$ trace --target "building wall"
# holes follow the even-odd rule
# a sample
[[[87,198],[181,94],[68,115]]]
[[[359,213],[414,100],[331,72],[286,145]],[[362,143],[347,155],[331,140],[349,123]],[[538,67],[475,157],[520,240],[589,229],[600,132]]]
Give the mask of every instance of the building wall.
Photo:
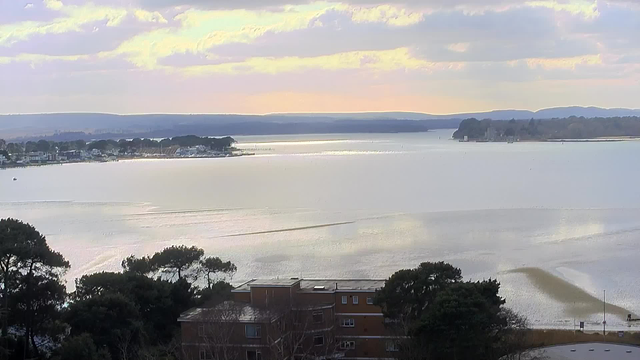
[[[261,323],[250,324],[248,323],[222,323],[208,322],[204,323],[192,322],[184,322],[181,324],[182,336],[182,342],[190,344],[220,344],[221,342],[215,334],[223,334],[224,337],[229,339],[228,344],[245,344],[254,346],[265,345],[269,345],[268,338],[268,334],[274,334],[275,330],[270,328],[271,324]],[[247,338],[245,335],[245,325],[257,325],[261,327],[261,338]]]
[[[338,336],[387,336],[385,328],[384,319],[382,316],[352,315],[338,315],[336,318],[337,327],[336,328],[336,332]],[[353,327],[342,327],[342,319],[353,319],[355,323]]]
[[[235,300],[241,302],[251,302],[254,306],[263,307],[281,307],[284,311],[282,316],[288,330],[303,331],[308,332],[309,341],[313,341],[313,336],[320,334],[325,335],[325,342],[331,344],[332,349],[327,346],[315,349],[320,352],[329,350],[337,350],[344,351],[347,358],[392,358],[398,354],[386,351],[386,344],[390,337],[385,328],[384,318],[380,307],[367,303],[367,298],[375,297],[375,292],[347,292],[337,291],[299,292],[299,286],[297,283],[294,288],[282,287],[251,287],[251,292],[238,292],[233,294]],[[267,341],[267,332],[274,338],[277,331],[264,325],[261,340],[248,339],[244,337],[244,323],[237,329],[238,335],[234,336],[233,343],[238,345],[263,346],[263,360],[267,360],[269,345]],[[183,323],[183,343],[186,344],[198,337],[197,323]],[[340,341],[355,341],[355,349],[347,350],[340,350]],[[342,321],[346,318],[355,319],[354,327],[341,327]],[[313,320],[313,312],[322,312],[324,321],[318,322]],[[342,304],[342,296],[347,296],[347,304]],[[358,304],[353,303],[354,296],[358,296]],[[243,356],[240,360],[245,360]]]
[[[249,292],[234,292],[232,293],[233,297],[233,300],[238,302],[249,303],[251,302],[251,293]]]
[[[302,293],[297,293],[295,296],[296,301],[295,304],[299,306],[314,305],[326,305],[335,303],[335,294],[332,292],[304,292]]]
[[[372,298],[375,296],[375,292],[338,292],[335,294],[336,312],[339,313],[382,313],[381,308],[375,305],[371,305],[367,304],[367,298]],[[342,296],[347,296],[347,304],[342,303]],[[358,296],[358,304],[354,304],[354,296]]]
[[[251,287],[251,301],[252,305],[262,308],[273,307],[273,306],[285,308],[290,306],[293,300],[295,292],[292,288],[286,287]]]
[[[356,342],[356,347],[354,350],[350,350],[345,353],[345,357],[352,358],[391,358],[398,354],[390,353],[386,352],[386,339],[373,338],[369,339],[350,339]]]

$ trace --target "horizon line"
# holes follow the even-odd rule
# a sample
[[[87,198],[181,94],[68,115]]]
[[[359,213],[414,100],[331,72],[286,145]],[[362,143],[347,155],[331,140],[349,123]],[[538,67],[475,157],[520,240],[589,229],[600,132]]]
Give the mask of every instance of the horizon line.
[[[535,113],[544,110],[548,110],[570,108],[574,108],[612,110],[619,110],[640,111],[640,108],[610,107],[602,107],[591,105],[587,106],[577,105],[568,105],[566,106],[560,106],[540,108],[536,110],[527,109],[509,108],[486,110],[468,111],[452,113],[431,113],[427,112],[406,110],[360,111],[334,111],[328,112],[324,111],[318,112],[278,112],[260,113],[222,112],[218,113],[214,112],[208,113],[170,112],[141,112],[127,113],[78,111],[46,112],[20,113],[0,113],[0,116],[44,115],[86,114],[99,115],[128,116],[155,115],[191,115],[195,116],[204,115],[217,115],[260,116],[289,115],[313,115],[350,114],[354,115],[359,114],[374,114],[397,113],[409,113],[436,116],[450,116],[466,114],[489,113],[499,111],[527,111]]]

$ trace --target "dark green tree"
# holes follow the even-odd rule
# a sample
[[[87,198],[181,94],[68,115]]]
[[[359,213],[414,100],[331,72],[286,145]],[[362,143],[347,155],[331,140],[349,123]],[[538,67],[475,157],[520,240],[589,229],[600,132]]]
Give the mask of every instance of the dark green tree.
[[[500,284],[494,280],[478,282],[462,282],[461,270],[443,262],[436,263],[424,263],[415,269],[398,271],[387,280],[383,289],[378,292],[375,301],[383,307],[384,315],[391,320],[387,325],[390,331],[398,336],[401,358],[411,360],[498,360],[509,354],[524,352],[524,334],[526,334],[526,320],[504,307],[505,301],[499,295]]]
[[[181,245],[179,246],[172,246],[154,254],[149,261],[152,267],[162,271],[164,273],[172,278],[182,279],[186,275],[194,278],[197,274],[195,273],[196,267],[204,255],[204,250],[194,246],[190,247]]]
[[[92,150],[96,149],[102,151],[103,151],[107,150],[110,146],[109,142],[106,140],[98,140],[100,141],[95,141],[90,143],[88,146],[88,150]]]
[[[426,358],[432,360],[496,360],[503,356],[499,351],[499,347],[504,330],[509,326],[507,319],[502,313],[502,305],[506,302],[498,295],[499,283],[493,280],[473,283],[469,282],[452,284],[438,294],[435,300],[411,334],[414,339],[424,345]]]
[[[82,334],[67,339],[58,350],[58,355],[53,357],[54,360],[111,360],[111,356],[106,348],[98,349],[95,344],[90,334]]]
[[[44,140],[39,140],[36,144],[36,151],[44,152],[48,152],[51,148],[51,144],[48,141]]]
[[[64,301],[65,297],[64,285],[62,285],[62,276],[70,265],[61,254],[52,250],[48,245],[44,236],[37,231],[33,226],[14,219],[1,219],[0,224],[0,276],[2,280],[3,301],[2,332],[3,338],[8,335],[9,318],[17,319],[19,325],[24,328],[26,354],[29,354],[29,339],[37,352],[34,337],[37,333],[38,327],[36,323],[53,315],[49,312],[57,310]],[[9,309],[10,301],[14,302],[19,309]]]
[[[237,268],[234,264],[229,261],[225,262],[218,257],[208,257],[201,260],[199,266],[199,272],[203,275],[206,280],[207,284],[207,288],[211,289],[214,284],[219,281],[219,273],[224,278],[233,276],[237,270]]]
[[[123,260],[121,263],[122,269],[126,272],[142,275],[148,275],[153,274],[158,271],[157,267],[151,262],[151,258],[147,256],[142,257],[138,258],[132,255]]]
[[[25,330],[25,356],[31,352],[36,356],[40,355],[39,343],[35,338],[48,339],[55,342],[62,336],[65,328],[60,322],[61,315],[67,296],[65,287],[59,278],[40,275],[24,276],[18,280],[18,289],[12,295],[10,300],[12,312],[11,316],[12,322]]]
[[[13,155],[19,154],[23,154],[24,152],[24,147],[19,143],[9,143],[7,146],[6,150],[11,154],[15,154]]]
[[[86,333],[90,335],[98,348],[106,347],[113,359],[136,358],[135,354],[141,346],[143,338],[143,325],[137,307],[132,301],[123,295],[117,294],[105,294],[72,303],[65,315],[65,319],[71,328],[71,336],[78,336]]]
[[[420,319],[423,313],[434,300],[437,294],[451,284],[462,281],[461,270],[447,263],[441,262],[434,263],[426,262],[413,269],[401,270],[392,275],[385,283],[384,287],[376,294],[375,303],[381,306],[386,317],[411,323]]]
[[[465,135],[470,139],[477,139],[484,138],[488,127],[493,123],[490,121],[480,121],[474,118],[469,118],[471,119],[466,119],[461,122],[458,129],[454,132],[453,137],[455,139],[463,139]]]
[[[28,153],[33,152],[37,150],[37,143],[32,141],[28,141],[24,146],[24,149],[26,153]]]
[[[76,140],[74,143],[74,149],[77,150],[85,150],[87,149],[87,145],[86,141],[82,140]]]
[[[75,302],[79,302],[110,294],[120,295],[125,297],[135,305],[144,324],[144,331],[149,343],[165,343],[170,341],[178,325],[175,321],[180,314],[194,305],[194,290],[188,282],[179,280],[173,283],[162,279],[154,279],[141,275],[128,272],[122,273],[103,272],[83,276],[76,281],[76,290],[72,296]]]

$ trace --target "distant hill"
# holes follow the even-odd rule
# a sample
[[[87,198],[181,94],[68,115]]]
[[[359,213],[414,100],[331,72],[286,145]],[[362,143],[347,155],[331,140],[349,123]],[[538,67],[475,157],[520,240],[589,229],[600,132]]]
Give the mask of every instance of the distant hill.
[[[357,119],[361,120],[374,119],[380,119],[429,120],[466,119],[470,118],[500,120],[509,120],[514,119],[518,120],[541,119],[566,118],[571,116],[592,118],[599,117],[611,117],[640,116],[640,109],[631,109],[617,108],[609,109],[594,107],[576,107],[562,107],[543,109],[537,111],[519,110],[497,110],[485,112],[449,114],[443,115],[435,115],[423,113],[409,112],[373,112],[351,113],[288,113],[265,115],[270,117],[322,118],[335,119]]]
[[[317,113],[294,113],[259,115],[215,114],[160,114],[122,115],[95,113],[66,113],[42,114],[0,115],[0,138],[10,139],[21,138],[29,139],[46,137],[55,140],[71,136],[70,131],[93,138],[142,136],[140,137],[162,137],[192,134],[203,136],[278,134],[326,133],[351,132],[403,132],[424,131],[428,129],[457,128],[461,120],[469,118],[504,120],[514,119],[518,120],[562,118],[573,116],[592,118],[603,117],[640,116],[640,110],[626,109],[607,109],[592,107],[563,107],[539,110],[535,112],[523,110],[499,110],[487,112],[438,115],[410,112]]]

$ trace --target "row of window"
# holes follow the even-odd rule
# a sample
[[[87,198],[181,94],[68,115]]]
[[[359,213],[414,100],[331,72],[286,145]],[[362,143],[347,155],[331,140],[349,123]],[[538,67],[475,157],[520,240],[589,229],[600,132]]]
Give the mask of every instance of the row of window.
[[[250,350],[246,351],[246,360],[262,360],[262,353],[258,350]],[[208,349],[202,349],[200,350],[199,359],[202,360],[210,360],[214,359],[213,353]]]
[[[351,318],[342,318],[341,321],[341,327],[355,327],[355,319]]]
[[[340,342],[340,350],[352,350],[356,349],[356,341],[352,340],[346,340]],[[262,355],[260,351],[254,350],[250,350],[246,352],[246,360],[262,360]],[[400,350],[399,345],[396,341],[386,341],[385,347],[387,352],[397,352]],[[200,360],[210,360],[214,359],[213,353],[208,349],[201,349],[200,352]],[[325,341],[324,336],[322,335],[316,335],[313,340],[315,346],[323,346]]]
[[[359,304],[359,296],[355,295],[353,296],[352,297],[352,303],[355,305]],[[366,300],[366,304],[371,305],[375,304],[374,303],[373,297],[367,297]],[[350,296],[344,295],[343,295],[341,301],[342,299],[342,304],[348,304],[348,297]]]
[[[250,338],[261,338],[261,325],[249,324],[245,326],[245,337]],[[205,326],[203,325],[199,325],[198,328],[198,335],[202,337],[206,336],[205,331]]]
[[[340,345],[340,349],[345,350],[352,350],[356,348],[356,342],[352,340],[347,340],[345,341],[341,341]],[[389,352],[397,352],[401,349],[399,349],[399,344],[395,341],[387,341],[385,345],[386,351]]]
[[[261,325],[251,324],[247,324],[245,327],[245,338],[261,338]],[[340,327],[351,328],[355,327],[355,318],[342,318],[340,323]],[[323,323],[324,319],[323,311],[313,312],[313,319],[315,323]],[[198,325],[198,336],[205,336],[205,325]]]

